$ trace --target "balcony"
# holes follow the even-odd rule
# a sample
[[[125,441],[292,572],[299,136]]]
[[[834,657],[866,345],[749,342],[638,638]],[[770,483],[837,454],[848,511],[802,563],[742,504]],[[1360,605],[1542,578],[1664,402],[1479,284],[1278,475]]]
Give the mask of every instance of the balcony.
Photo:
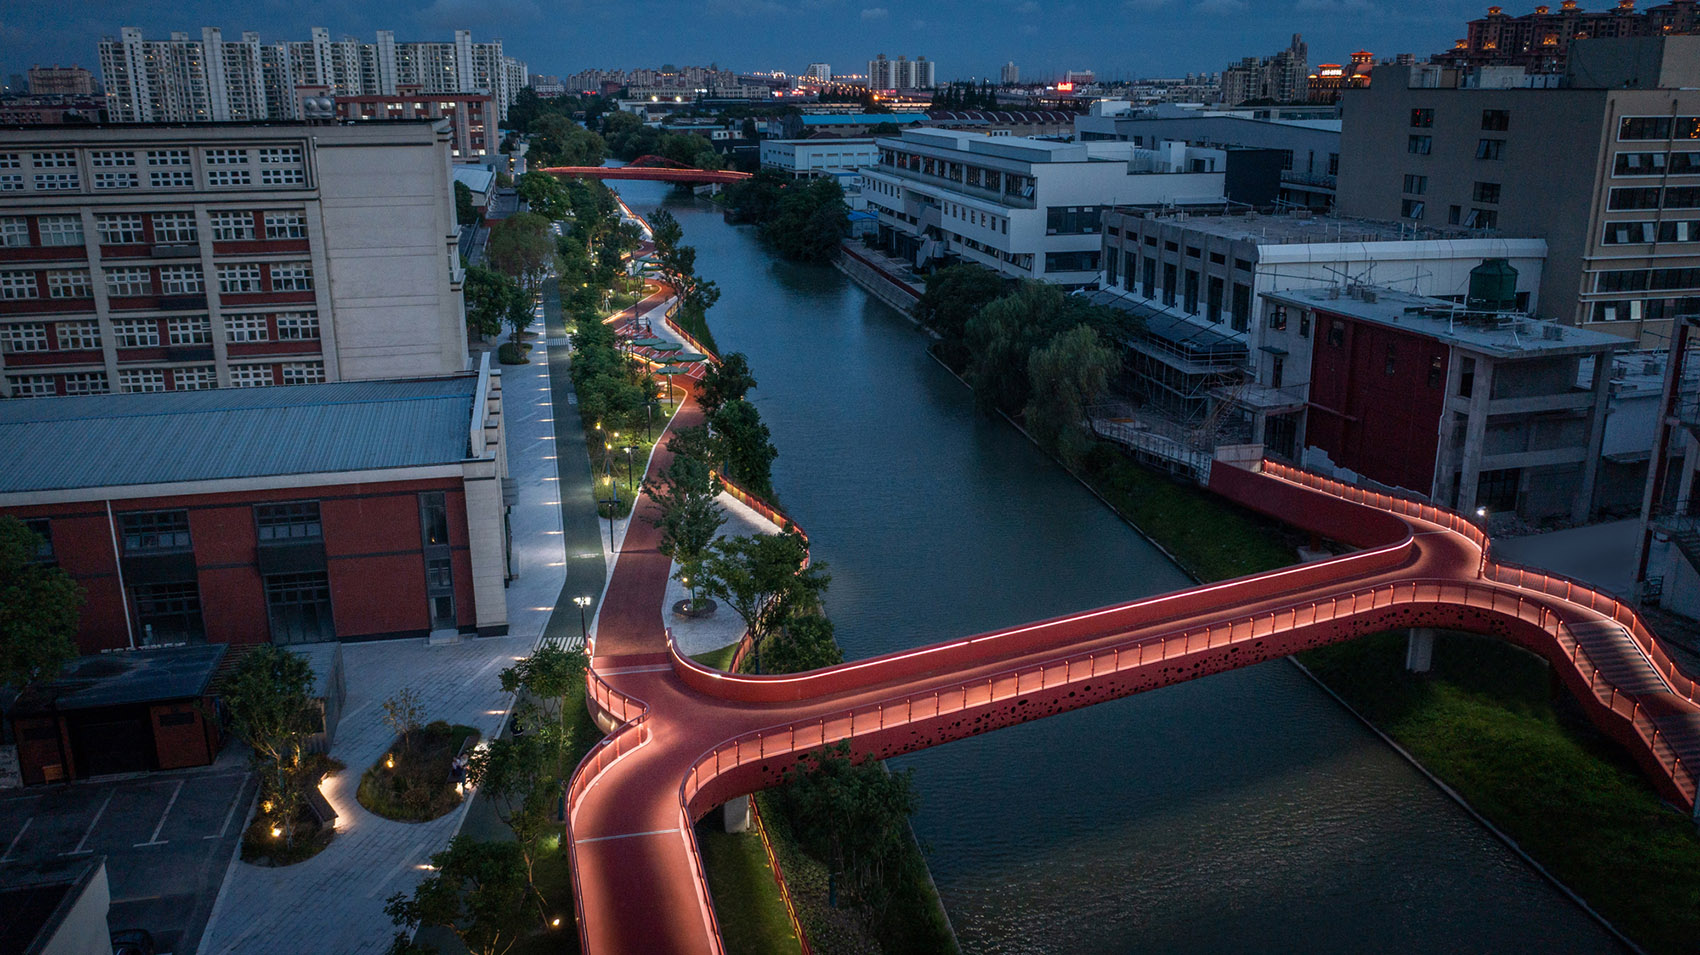
[[[964,196],[971,197],[1011,208],[1028,209],[1037,208],[1034,198],[971,185],[961,181],[893,166],[881,165],[871,171],[926,186],[931,186]]]

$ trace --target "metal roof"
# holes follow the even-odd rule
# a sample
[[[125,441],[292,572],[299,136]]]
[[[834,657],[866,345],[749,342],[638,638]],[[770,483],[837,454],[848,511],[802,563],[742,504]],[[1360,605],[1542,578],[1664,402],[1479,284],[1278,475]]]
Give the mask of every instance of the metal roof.
[[[476,376],[465,375],[432,379],[364,381],[274,387],[0,400],[0,445],[9,449],[7,466],[0,468],[0,493],[151,484],[461,463],[466,459]]]
[[[224,644],[206,644],[115,652],[84,656],[70,662],[60,676],[47,684],[27,686],[14,705],[19,712],[40,712],[51,708],[67,711],[131,704],[191,699],[204,695],[229,647]]]
[[[1161,340],[1172,347],[1190,355],[1220,357],[1244,356],[1248,351],[1244,337],[1224,327],[1211,325],[1163,310],[1106,290],[1083,293],[1086,299],[1094,304],[1116,308],[1142,318],[1145,324],[1144,334],[1148,337]]]

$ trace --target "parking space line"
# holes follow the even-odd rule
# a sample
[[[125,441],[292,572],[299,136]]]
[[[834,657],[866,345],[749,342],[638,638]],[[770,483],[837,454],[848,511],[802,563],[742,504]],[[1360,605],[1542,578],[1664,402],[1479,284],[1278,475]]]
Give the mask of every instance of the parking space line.
[[[23,825],[8,846],[4,855],[0,855],[0,864],[3,864],[11,860],[12,854],[24,834],[28,829],[33,821],[33,815],[24,821]]]
[[[110,791],[92,820],[89,827],[75,849],[61,854],[63,856],[82,854],[87,854],[92,851],[83,848],[97,825],[116,792],[115,789]]]
[[[142,847],[167,844],[157,839],[162,830],[171,810],[180,794],[184,784],[184,780],[178,779],[173,793],[163,811],[154,831],[147,842],[133,844],[133,847]]]
[[[233,816],[246,789],[245,783],[238,785],[220,830],[215,834],[204,836],[203,839],[220,839],[226,834]]]

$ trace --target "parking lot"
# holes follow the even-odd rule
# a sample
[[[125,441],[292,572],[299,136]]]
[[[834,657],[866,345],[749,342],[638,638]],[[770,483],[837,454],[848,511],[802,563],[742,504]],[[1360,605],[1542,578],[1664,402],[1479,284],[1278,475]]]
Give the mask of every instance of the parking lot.
[[[40,862],[61,862],[94,855],[105,855],[112,900],[109,923],[113,929],[142,928],[153,933],[161,954],[187,955],[195,949],[225,874],[253,797],[255,780],[239,763],[221,759],[223,765],[192,771],[153,774],[123,780],[34,787],[0,795],[0,882],[6,881],[8,869],[19,870]]]

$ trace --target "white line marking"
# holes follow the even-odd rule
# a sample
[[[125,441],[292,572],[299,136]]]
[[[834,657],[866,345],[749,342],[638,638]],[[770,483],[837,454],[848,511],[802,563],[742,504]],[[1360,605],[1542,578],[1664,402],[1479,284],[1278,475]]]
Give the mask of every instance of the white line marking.
[[[91,851],[83,848],[116,792],[114,789],[108,795],[95,815],[89,827],[75,849],[69,852],[61,853],[62,856],[81,854],[86,854]]]
[[[179,778],[173,793],[164,809],[157,825],[148,842],[133,844],[133,847],[140,847],[167,844],[157,839],[180,793],[185,781]]]
[[[12,854],[23,835],[28,829],[33,821],[33,815],[25,820],[23,825],[8,846],[4,855],[0,855],[0,865],[10,861]]]
[[[215,839],[222,838],[226,833],[236,810],[241,801],[241,797],[245,789],[245,785],[239,785],[237,788],[220,830],[215,834],[204,836],[203,839]]]
[[[678,826],[674,828],[633,833],[576,840],[575,844],[584,844],[662,834],[676,833],[682,831]]]

